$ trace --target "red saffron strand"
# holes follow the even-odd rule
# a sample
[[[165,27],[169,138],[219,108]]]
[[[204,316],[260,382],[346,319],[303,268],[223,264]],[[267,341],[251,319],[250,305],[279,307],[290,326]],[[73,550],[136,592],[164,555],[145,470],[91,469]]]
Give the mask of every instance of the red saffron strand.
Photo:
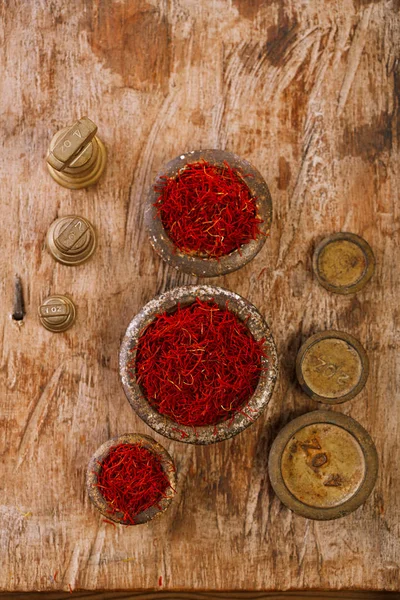
[[[227,308],[220,308],[214,301],[206,302],[197,298],[190,306],[179,307],[172,313],[159,314],[140,336],[137,348],[131,351],[136,353],[128,366],[131,377],[137,380],[150,404],[161,414],[165,415],[178,424],[194,427],[215,424],[232,418],[245,407],[255,390],[262,372],[262,358],[264,354],[264,339],[256,341],[249,332],[245,324]]]
[[[103,519],[103,522],[111,525],[115,527],[116,526],[115,523],[107,519]]]
[[[123,443],[113,447],[101,464],[101,468],[98,477],[97,486],[108,504],[110,514],[122,513],[124,523],[129,524],[135,524],[135,516],[154,505],[158,505],[165,496],[170,484],[168,478],[164,471],[160,458],[155,454],[140,444]]]
[[[231,253],[262,234],[259,226],[263,221],[258,214],[256,198],[253,197],[240,172],[225,162],[222,166],[213,165],[204,160],[186,165],[173,177],[162,176],[162,180],[154,189],[159,195],[155,204],[164,227],[176,247],[183,252],[217,258]]]

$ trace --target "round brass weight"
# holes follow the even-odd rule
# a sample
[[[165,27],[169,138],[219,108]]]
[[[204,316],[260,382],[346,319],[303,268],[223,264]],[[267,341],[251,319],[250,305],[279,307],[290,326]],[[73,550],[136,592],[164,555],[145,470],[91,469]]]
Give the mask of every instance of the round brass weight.
[[[322,240],[315,250],[313,257],[313,269],[320,284],[329,291],[340,294],[351,294],[361,290],[373,275],[375,267],[375,260],[371,247],[363,238],[351,233],[336,233]]]
[[[366,353],[359,341],[347,333],[332,330],[318,333],[310,337],[301,347],[296,360],[296,372],[298,380],[302,388],[312,399],[329,404],[339,404],[351,399],[357,395],[365,385],[369,371],[369,361]]]
[[[342,517],[357,509],[368,497],[372,491],[376,481],[378,469],[378,459],[375,446],[368,432],[356,421],[342,414],[331,411],[314,411],[293,420],[280,431],[272,446],[269,457],[269,474],[272,487],[279,498],[288,508],[309,519],[326,520]]]
[[[47,245],[50,252],[55,259],[61,263],[68,266],[81,264],[89,259],[92,255],[96,246],[96,236],[94,228],[88,220],[82,217],[70,215],[70,216],[62,217],[54,221],[50,227],[47,234]]]
[[[100,139],[95,135],[97,127],[88,117],[83,117],[71,126],[62,129],[56,133],[51,141],[47,158],[47,164],[50,174],[57,183],[69,189],[79,189],[91,186],[97,182],[105,168],[106,160],[106,150]]]
[[[55,295],[47,298],[39,308],[39,318],[42,325],[51,332],[64,332],[72,326],[76,317],[76,311],[74,303],[68,298],[62,295]]]

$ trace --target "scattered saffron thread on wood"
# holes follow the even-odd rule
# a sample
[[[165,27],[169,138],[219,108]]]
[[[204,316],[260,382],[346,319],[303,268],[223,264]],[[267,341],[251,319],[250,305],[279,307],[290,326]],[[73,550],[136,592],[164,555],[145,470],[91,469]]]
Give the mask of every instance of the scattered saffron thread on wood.
[[[185,439],[189,437],[189,434],[186,432],[178,428],[172,428],[172,431],[174,431],[178,433],[180,433],[182,439]]]
[[[55,582],[57,582],[57,579],[58,571],[56,571],[53,576],[54,583]]]
[[[259,280],[264,272],[267,270],[267,267],[264,267],[260,272],[257,278]]]
[[[135,517],[140,513],[155,505],[159,507],[159,503],[166,497],[166,490],[171,487],[158,455],[139,444],[123,443],[111,448],[108,454],[102,462],[98,477],[97,486],[108,504],[108,510],[110,514],[122,513],[122,519],[125,524],[135,524]]]
[[[116,524],[113,522],[107,519],[103,519],[103,522],[111,525],[115,527],[116,527]]]
[[[161,414],[165,415],[178,424],[192,426],[197,434],[196,426],[212,425],[233,418],[247,403],[256,389],[262,370],[262,359],[264,355],[264,339],[256,341],[252,336],[243,322],[227,308],[220,308],[214,301],[206,302],[197,298],[191,305],[177,308],[174,312],[157,315],[151,324],[141,334],[137,347],[131,351],[136,354],[128,365],[130,376],[137,380],[150,404]]]
[[[229,254],[263,234],[258,226],[264,221],[258,215],[256,199],[252,195],[244,179],[250,175],[243,175],[226,162],[221,166],[211,164],[204,160],[185,165],[174,177],[161,176],[161,182],[154,187],[159,196],[155,204],[164,227],[176,247],[183,252],[217,258]]]
[[[73,591],[73,590],[70,583],[68,584],[69,590],[69,591],[72,595]]]
[[[163,582],[163,580],[162,576],[160,576],[158,581],[158,585],[161,586],[162,586]]]

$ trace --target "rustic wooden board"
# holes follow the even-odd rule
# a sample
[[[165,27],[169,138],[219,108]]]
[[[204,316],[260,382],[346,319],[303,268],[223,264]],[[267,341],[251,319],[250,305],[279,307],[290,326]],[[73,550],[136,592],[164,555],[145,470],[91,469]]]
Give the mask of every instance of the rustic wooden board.
[[[173,592],[152,591],[144,592],[118,592],[74,591],[73,600],[160,600],[293,600],[389,600],[398,600],[399,594],[395,592],[377,591],[356,591],[328,592],[324,591],[298,592],[206,592],[199,591]],[[12,600],[54,600],[70,600],[69,592],[16,592],[5,595],[0,592],[0,598]]]
[[[0,590],[136,589],[275,590],[318,588],[327,589],[400,590],[400,517],[398,461],[400,447],[399,294],[399,61],[400,28],[398,2],[269,0],[188,0],[108,1],[17,0],[1,3],[1,162],[0,166],[2,235],[0,417],[1,479]],[[172,287],[197,280],[167,268],[153,252],[143,227],[143,201],[155,174],[168,160],[187,150],[210,147],[232,150],[252,162],[268,181],[275,206],[272,235],[257,258],[239,272],[211,281],[240,293],[258,306],[273,330],[280,355],[280,379],[268,409],[256,424],[231,441],[210,447],[192,447],[155,436],[174,455],[179,471],[178,497],[164,519],[132,529],[107,525],[89,503],[84,487],[85,468],[92,452],[110,436],[131,431],[151,433],[132,411],[120,387],[117,368],[118,345],[129,321],[152,296]],[[319,406],[301,391],[295,380],[295,356],[306,336],[326,328],[338,328],[357,336],[367,349],[371,363],[369,382],[360,396],[337,409],[359,420],[371,433],[379,450],[381,468],[377,486],[366,505],[344,520],[316,523],[294,515],[279,502],[270,488],[266,461],[272,438],[289,419]],[[47,174],[44,157],[53,132],[85,113],[96,122],[109,153],[107,171],[96,188],[73,192],[59,187]],[[317,285],[311,271],[312,249],[322,236],[341,229],[363,235],[375,250],[378,271],[368,286],[354,297],[333,296]],[[46,232],[55,217],[72,213],[88,217],[98,229],[100,246],[89,263],[72,269],[55,263],[43,246]],[[69,293],[78,306],[78,322],[69,332],[55,336],[38,325],[37,306],[50,293]],[[11,320],[14,272],[23,278],[27,315],[21,325]]]

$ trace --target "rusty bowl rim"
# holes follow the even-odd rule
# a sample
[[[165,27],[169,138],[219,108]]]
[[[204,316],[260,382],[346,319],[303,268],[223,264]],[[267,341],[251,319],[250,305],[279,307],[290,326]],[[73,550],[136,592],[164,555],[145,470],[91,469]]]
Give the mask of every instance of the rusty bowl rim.
[[[162,259],[172,266],[184,272],[194,275],[206,277],[212,277],[226,274],[241,268],[255,257],[262,248],[270,231],[272,219],[272,200],[267,184],[258,170],[246,160],[233,153],[216,149],[206,149],[187,152],[179,155],[165,165],[157,175],[149,190],[146,201],[144,218],[150,241],[154,249]],[[257,200],[257,210],[263,221],[260,225],[261,235],[241,247],[240,251],[236,250],[227,255],[217,259],[198,256],[185,253],[176,248],[165,229],[154,205],[159,195],[154,191],[154,186],[162,182],[161,176],[174,177],[183,166],[201,160],[201,158],[214,165],[223,165],[224,161],[234,168],[251,176],[245,182],[251,193]]]
[[[322,239],[315,248],[312,261],[313,266],[313,270],[320,285],[328,291],[338,294],[346,295],[356,293],[364,288],[375,272],[375,257],[371,247],[365,239],[353,233],[347,232],[339,232],[330,235]],[[330,244],[340,241],[348,241],[358,246],[364,254],[366,261],[366,267],[363,274],[358,281],[350,285],[340,286],[336,286],[332,284],[321,275],[319,269],[319,257],[323,249]]]
[[[318,332],[307,339],[301,346],[296,359],[296,373],[299,384],[305,393],[314,400],[325,404],[334,405],[341,404],[352,399],[362,391],[366,384],[369,374],[369,361],[367,353],[361,342],[348,333],[336,330],[327,330],[322,332]],[[352,346],[359,356],[362,366],[360,379],[351,391],[344,395],[336,398],[329,398],[319,395],[310,388],[305,381],[302,370],[302,363],[305,356],[309,349],[315,344],[325,339],[330,339],[332,338],[340,339]]]
[[[155,431],[172,440],[195,444],[210,444],[225,440],[236,435],[248,427],[259,417],[271,398],[278,373],[278,361],[276,347],[269,327],[255,306],[239,295],[223,288],[205,285],[190,285],[171,289],[147,303],[129,324],[121,344],[119,358],[119,365],[121,382],[129,403],[141,419]],[[256,340],[264,338],[267,357],[262,358],[262,366],[265,370],[265,375],[261,377],[254,393],[246,406],[251,408],[250,417],[243,411],[227,421],[213,425],[193,428],[174,422],[151,407],[136,380],[132,380],[128,372],[128,364],[132,359],[142,330],[161,312],[174,309],[179,304],[191,304],[197,297],[204,301],[214,300],[218,305],[225,308],[227,301],[229,309],[242,321],[248,317],[247,328]]]
[[[282,428],[276,437],[271,447],[268,462],[268,469],[271,485],[281,502],[288,508],[298,515],[315,520],[331,520],[343,517],[360,507],[371,494],[376,482],[378,473],[378,456],[375,445],[369,433],[357,421],[346,415],[328,410],[317,410],[303,415],[292,420]],[[328,423],[341,427],[350,433],[355,438],[363,452],[365,463],[365,476],[359,487],[352,497],[337,506],[324,508],[306,505],[296,498],[289,490],[284,481],[281,470],[281,462],[283,452],[293,435],[302,428],[317,423]]]
[[[151,437],[147,435],[134,433],[127,433],[111,438],[102,444],[94,453],[90,459],[86,473],[86,485],[90,500],[99,511],[108,519],[116,523],[128,526],[143,524],[159,516],[167,510],[176,492],[176,470],[174,462],[172,458],[165,448]],[[133,444],[140,444],[160,458],[161,464],[165,474],[168,478],[170,486],[166,491],[166,497],[159,502],[159,506],[153,506],[138,514],[135,518],[135,523],[128,523],[123,520],[123,516],[120,512],[113,514],[108,513],[109,505],[97,487],[98,477],[101,468],[101,464],[109,453],[112,448],[124,443]]]

